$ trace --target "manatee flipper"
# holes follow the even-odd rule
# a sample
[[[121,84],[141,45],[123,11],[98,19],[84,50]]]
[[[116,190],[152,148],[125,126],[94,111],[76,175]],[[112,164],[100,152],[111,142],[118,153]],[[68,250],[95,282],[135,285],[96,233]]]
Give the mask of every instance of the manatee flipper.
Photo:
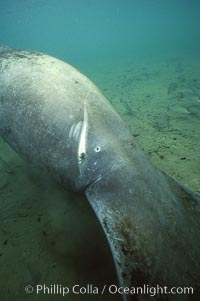
[[[199,284],[200,270],[200,199],[199,194],[195,193],[183,186],[174,179],[167,175],[157,170],[152,169],[150,173],[141,173],[136,177],[134,166],[130,163],[126,166],[118,171],[114,171],[113,177],[106,176],[97,184],[91,185],[86,191],[87,198],[97,215],[106,235],[111,248],[117,271],[120,285],[124,287],[144,287],[144,284],[153,287],[159,286],[163,287],[167,286],[167,292],[174,287],[191,287],[194,289],[193,298],[199,296],[200,290]],[[124,300],[148,300],[149,295],[146,296],[138,295],[138,299],[136,295],[124,294]],[[190,300],[191,296],[182,295],[183,300]],[[166,299],[163,300],[171,300],[169,295],[164,294]],[[172,296],[172,300],[176,300],[176,296]]]

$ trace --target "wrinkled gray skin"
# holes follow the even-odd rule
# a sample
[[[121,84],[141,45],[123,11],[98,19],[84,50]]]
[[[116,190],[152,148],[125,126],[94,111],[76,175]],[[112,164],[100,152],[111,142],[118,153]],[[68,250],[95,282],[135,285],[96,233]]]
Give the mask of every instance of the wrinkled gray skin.
[[[71,66],[57,59],[43,54],[26,51],[20,51],[0,46],[0,134],[10,146],[22,156],[31,162],[48,170],[61,182],[74,190],[84,190],[86,195],[98,218],[104,230],[111,248],[119,279],[120,286],[142,286],[146,283],[150,286],[192,286],[195,290],[199,290],[200,268],[200,199],[198,195],[185,188],[172,178],[153,167],[145,157],[142,151],[138,148],[124,123],[106,99],[93,83]],[[134,297],[123,295],[124,300],[143,300],[143,295]],[[181,295],[181,300],[191,300],[188,296]],[[169,294],[165,300],[171,300]]]

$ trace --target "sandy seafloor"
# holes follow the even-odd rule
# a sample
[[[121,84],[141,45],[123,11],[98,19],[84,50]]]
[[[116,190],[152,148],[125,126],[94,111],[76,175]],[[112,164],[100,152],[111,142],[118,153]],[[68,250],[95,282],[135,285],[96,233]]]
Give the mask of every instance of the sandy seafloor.
[[[69,192],[45,174],[35,170],[27,164],[5,144],[1,140],[0,147],[0,230],[1,234],[0,247],[0,301],[44,300],[67,301],[86,300],[118,301],[121,297],[114,295],[76,295],[70,294],[65,298],[59,295],[47,295],[25,294],[24,289],[25,285],[47,284],[60,284],[71,287],[76,284],[85,285],[90,283],[97,286],[101,289],[104,284],[116,283],[116,278],[111,256],[107,242],[96,218],[86,200],[83,196]],[[175,177],[189,187],[200,192],[200,64],[200,60],[193,58],[184,59],[178,58],[137,64],[127,59],[127,61],[101,64],[97,62],[96,68],[90,67],[86,73],[102,90],[125,121],[133,134],[133,138],[143,149],[153,164]]]

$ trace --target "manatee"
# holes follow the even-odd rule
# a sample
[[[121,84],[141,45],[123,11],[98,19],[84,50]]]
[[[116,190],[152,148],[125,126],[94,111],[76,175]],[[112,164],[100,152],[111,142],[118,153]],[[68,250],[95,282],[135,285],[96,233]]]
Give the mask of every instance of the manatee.
[[[192,287],[197,297],[199,292],[200,282],[200,196],[151,164],[137,144],[121,118],[98,88],[85,76],[68,64],[45,54],[29,51],[17,50],[2,46],[0,50],[0,134],[11,147],[24,158],[38,167],[46,170],[65,186],[76,191],[83,191],[97,216],[107,238],[113,256],[120,287],[129,288],[147,285],[151,287],[168,287],[169,291],[173,287]],[[126,291],[122,295],[123,300],[144,300],[153,299],[148,295],[135,295]],[[184,295],[184,300],[191,300],[191,295]],[[165,300],[170,300],[170,295],[165,294]]]

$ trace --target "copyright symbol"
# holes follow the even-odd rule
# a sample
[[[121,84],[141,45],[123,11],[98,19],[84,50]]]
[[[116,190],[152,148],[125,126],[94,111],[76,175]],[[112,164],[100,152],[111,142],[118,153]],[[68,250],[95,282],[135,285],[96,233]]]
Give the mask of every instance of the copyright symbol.
[[[31,294],[32,293],[34,289],[33,286],[29,285],[28,285],[25,287],[25,291],[27,294]]]

